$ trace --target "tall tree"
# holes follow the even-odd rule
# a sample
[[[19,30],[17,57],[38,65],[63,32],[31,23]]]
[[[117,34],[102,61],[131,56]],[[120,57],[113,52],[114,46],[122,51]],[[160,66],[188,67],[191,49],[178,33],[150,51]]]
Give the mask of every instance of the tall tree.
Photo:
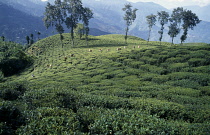
[[[65,13],[63,2],[60,1],[62,0],[55,0],[54,5],[52,5],[48,2],[46,7],[45,10],[44,16],[45,14],[44,21],[45,25],[48,29],[51,26],[55,26],[56,30],[60,35],[60,39],[62,43],[63,38],[62,34],[64,31],[64,29],[62,25],[64,21],[65,15],[66,17],[66,11]],[[63,43],[62,46],[63,48]]]
[[[93,13],[89,8],[85,7],[84,9],[83,7],[82,14],[82,19],[84,27],[85,33],[86,44],[88,45],[88,41],[89,29],[89,21],[92,17],[93,19]]]
[[[158,12],[158,21],[159,21],[161,26],[161,30],[157,32],[160,34],[160,38],[159,39],[161,45],[161,43],[164,31],[164,25],[168,23],[169,19],[169,13],[165,11],[160,11],[162,12]]]
[[[38,30],[37,34],[38,36],[38,40],[40,40],[41,31],[40,33]]]
[[[5,37],[3,36],[1,36],[2,41],[5,41]]]
[[[152,28],[155,24],[157,20],[156,19],[156,15],[151,14],[151,15],[146,16],[147,20],[147,22],[149,29],[148,41],[149,43],[150,37],[150,36]]]
[[[176,26],[180,29],[179,32],[181,30],[181,26],[183,18],[183,14],[184,10],[183,7],[178,7],[174,9],[173,10],[173,11],[171,15],[171,18],[170,19],[178,25]]]
[[[26,36],[27,43],[29,46],[30,42],[30,37],[28,36]]]
[[[185,10],[183,13],[183,23],[182,27],[184,31],[183,34],[180,39],[181,39],[181,45],[187,38],[188,30],[191,29],[192,31],[194,27],[202,21],[200,20],[199,20],[198,16],[190,10]]]
[[[32,34],[29,36],[31,37],[30,44],[32,45],[34,42],[33,37],[35,36]]]
[[[180,30],[177,26],[177,23],[175,22],[170,21],[169,29],[168,34],[172,39],[172,45],[174,44],[173,41],[174,43],[174,38],[179,34]]]
[[[78,23],[76,29],[74,31],[77,36],[81,39],[85,32],[84,31],[84,25],[80,23]]]
[[[170,22],[169,29],[168,33],[169,35],[172,39],[172,44],[174,44],[173,41],[174,43],[174,38],[179,34],[181,30],[181,26],[183,18],[183,14],[184,10],[182,7],[177,7],[179,8],[175,8],[172,13],[170,18],[169,19]]]
[[[132,9],[132,5],[129,3],[130,4],[125,4],[125,7],[121,9],[124,11],[125,11],[124,19],[126,22],[126,27],[125,32],[126,30],[125,40],[126,45],[127,43],[127,37],[129,29],[129,28],[135,20],[136,18],[136,11],[139,9],[134,8],[136,9]]]
[[[65,0],[64,2],[65,8],[67,11],[67,16],[65,22],[65,23],[68,29],[69,28],[70,30],[72,42],[73,47],[74,45],[74,30],[77,26],[78,22],[81,20],[82,14],[82,9],[83,9],[81,0]]]

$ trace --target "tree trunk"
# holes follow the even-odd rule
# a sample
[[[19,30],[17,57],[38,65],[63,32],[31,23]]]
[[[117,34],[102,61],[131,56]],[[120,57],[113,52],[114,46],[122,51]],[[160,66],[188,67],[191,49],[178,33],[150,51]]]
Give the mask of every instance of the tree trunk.
[[[126,31],[125,40],[125,44],[127,44],[127,40],[128,32],[129,29],[127,25]]]
[[[74,46],[74,29],[75,28],[71,27],[71,34],[72,46]]]
[[[172,44],[171,45],[175,44],[173,43],[174,37],[172,37]]]
[[[148,45],[150,38],[151,29],[150,27],[149,32],[147,44]]]
[[[86,34],[86,44],[88,47],[88,36]]]

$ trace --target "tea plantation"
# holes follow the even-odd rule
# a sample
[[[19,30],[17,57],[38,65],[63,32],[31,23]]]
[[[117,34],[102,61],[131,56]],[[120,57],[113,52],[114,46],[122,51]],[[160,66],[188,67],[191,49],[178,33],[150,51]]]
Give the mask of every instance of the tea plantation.
[[[172,45],[169,43],[150,42],[145,41],[137,37],[129,36],[128,40],[128,44],[124,44],[124,35],[89,36],[88,47],[85,40],[75,39],[75,46],[71,46],[70,35],[64,33],[64,40],[60,41],[59,34],[39,41],[26,50],[26,54],[34,58],[34,64],[18,74],[2,78],[0,85],[0,134],[39,135],[142,135],[206,135],[210,134],[210,45],[204,44],[196,44]]]

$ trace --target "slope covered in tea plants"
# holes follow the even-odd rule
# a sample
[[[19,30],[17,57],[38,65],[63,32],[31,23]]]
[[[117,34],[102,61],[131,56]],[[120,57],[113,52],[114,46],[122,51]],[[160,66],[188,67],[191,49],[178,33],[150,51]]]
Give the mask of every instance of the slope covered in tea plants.
[[[147,46],[147,41],[135,37],[129,36],[127,45],[124,44],[124,36],[120,35],[91,36],[87,46],[85,40],[75,39],[75,45],[73,48],[68,34],[64,34],[64,40],[61,42],[58,35],[53,36],[39,41],[28,49],[27,53],[34,56],[36,58],[33,66],[21,74],[7,78],[6,82],[0,84],[1,90],[1,105],[9,112],[13,112],[12,108],[16,108],[20,114],[14,120],[24,122],[13,128],[13,124],[4,124],[5,120],[1,120],[1,127],[9,127],[14,130],[19,134],[121,134],[202,134],[209,134],[210,110],[210,52],[210,45],[203,45],[171,46],[170,43],[164,43],[160,46],[158,42],[150,42]],[[19,94],[15,100],[6,97],[16,95]]]

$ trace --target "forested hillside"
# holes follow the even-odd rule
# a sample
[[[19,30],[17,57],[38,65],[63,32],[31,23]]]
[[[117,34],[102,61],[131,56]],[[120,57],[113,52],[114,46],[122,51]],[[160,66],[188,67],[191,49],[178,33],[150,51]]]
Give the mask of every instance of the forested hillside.
[[[31,34],[34,34],[36,37],[36,41],[37,39],[37,32],[41,31],[41,33],[42,33],[40,37],[46,37],[48,32],[45,27],[43,23],[42,18],[33,16],[30,15],[13,8],[13,7],[7,5],[0,2],[0,26],[1,36],[3,36],[7,39],[6,40],[19,42],[21,43],[25,43],[26,40],[25,37]]]

